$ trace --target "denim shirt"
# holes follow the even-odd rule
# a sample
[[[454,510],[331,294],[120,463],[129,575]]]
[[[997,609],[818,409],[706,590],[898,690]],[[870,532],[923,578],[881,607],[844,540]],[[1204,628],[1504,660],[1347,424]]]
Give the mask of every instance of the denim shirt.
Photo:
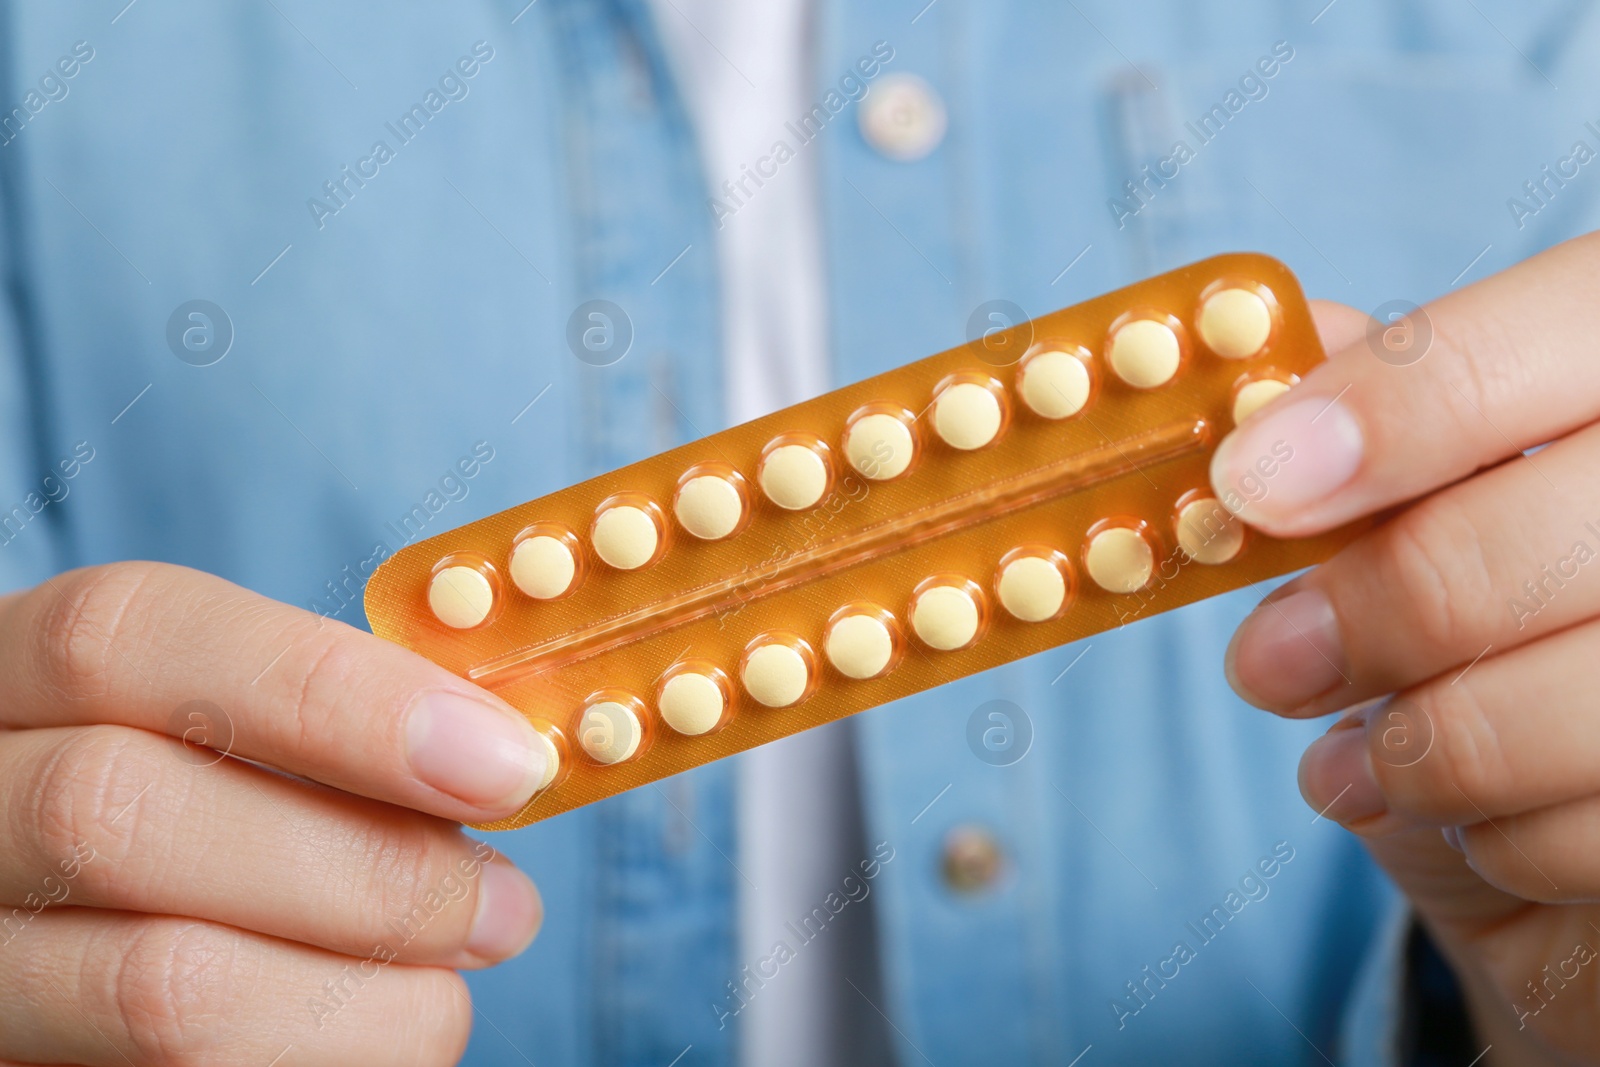
[[[723,427],[712,191],[727,175],[704,175],[643,0],[463,0],[454,4],[96,2],[5,5],[0,172],[7,303],[0,325],[0,588],[22,587],[66,566],[140,557],[183,563],[360,626],[360,585],[381,556],[415,540]],[[925,159],[888,159],[858,132],[852,94],[802,151],[820,171],[835,380],[852,381],[964,341],[973,310],[997,298],[1039,314],[1219,250],[1257,248],[1288,260],[1313,294],[1372,309],[1391,300],[1426,301],[1596,224],[1600,163],[1578,163],[1575,142],[1600,150],[1600,13],[1572,0],[1293,0],[1044,3],[1025,0],[820,0],[814,76],[819,103],[876,48],[893,51],[885,71],[919,74],[944,103],[948,131]],[[893,853],[872,878],[885,1013],[903,1063],[1382,1063],[1393,1035],[1397,901],[1356,841],[1303,806],[1294,783],[1297,756],[1322,727],[1252,712],[1227,690],[1219,665],[1228,634],[1265,590],[1254,588],[1154,618],[864,714],[857,725],[868,846]],[[540,882],[549,918],[531,951],[470,981],[478,1015],[467,1063],[698,1065],[730,1062],[746,966],[736,942],[732,772],[724,762],[492,840]],[[597,298],[619,305],[630,344],[618,362],[576,359],[568,337],[575,308]],[[1003,767],[976,757],[967,734],[975,710],[995,699],[1014,703],[1027,754]],[[951,832],[994,844],[994,878],[964,890],[945,875]]]

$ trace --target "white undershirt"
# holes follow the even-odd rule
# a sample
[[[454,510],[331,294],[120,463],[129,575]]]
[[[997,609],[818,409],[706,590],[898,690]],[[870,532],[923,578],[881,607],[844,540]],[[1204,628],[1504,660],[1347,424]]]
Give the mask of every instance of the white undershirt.
[[[805,147],[772,178],[750,177],[759,160],[770,156],[775,140],[795,141],[784,125],[808,110],[809,0],[652,0],[698,135],[709,188],[723,206],[717,233],[723,291],[726,391],[730,417],[736,424],[826,392],[829,386],[814,146]]]
[[[709,189],[721,202],[717,243],[722,286],[726,392],[730,422],[736,424],[827,391],[829,378],[816,182],[816,146],[807,146],[758,186],[745,170],[770,154],[775,140],[793,141],[784,124],[808,110],[809,0],[653,0],[655,12],[698,134]],[[857,864],[848,830],[855,818],[851,736],[844,723],[804,733],[744,754],[738,761],[739,968],[769,957],[779,939],[798,947],[786,925],[810,914]],[[775,1067],[835,1062],[840,1047],[856,1044],[848,1026],[845,938],[823,936],[802,947],[738,1014],[740,1062]]]

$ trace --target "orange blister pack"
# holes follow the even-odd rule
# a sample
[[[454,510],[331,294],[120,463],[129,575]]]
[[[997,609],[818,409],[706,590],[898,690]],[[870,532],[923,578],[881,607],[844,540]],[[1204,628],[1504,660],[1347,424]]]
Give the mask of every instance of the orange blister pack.
[[[1238,421],[1282,393],[1325,357],[1298,282],[1284,265],[1263,255],[1233,254],[1205,260],[823,395],[404,548],[380,566],[365,589],[372,630],[489,689],[525,713],[548,743],[550,775],[524,809],[483,829],[521,826],[930,687],[1324,560],[1361,530],[1354,526],[1312,539],[1282,542],[1245,527],[1212,493],[1207,468],[1216,443]],[[1231,507],[1259,498],[1293,452],[1285,445],[1261,457]]]

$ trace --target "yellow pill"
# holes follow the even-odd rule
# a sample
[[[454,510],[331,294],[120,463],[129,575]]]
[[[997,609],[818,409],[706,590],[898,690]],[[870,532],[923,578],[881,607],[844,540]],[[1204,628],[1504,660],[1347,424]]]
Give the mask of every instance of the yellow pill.
[[[742,674],[743,684],[753,699],[764,706],[778,708],[791,706],[802,699],[809,683],[809,668],[805,659],[798,650],[780,642],[759,646],[747,656]]]
[[[1049,619],[1059,613],[1065,601],[1067,589],[1065,579],[1057,565],[1050,560],[1036,556],[1022,556],[1008,563],[1003,569],[999,578],[997,592],[1001,603],[1010,614],[1022,621],[1037,622]]]
[[[485,621],[493,607],[494,597],[493,588],[485,575],[471,566],[457,565],[444,568],[434,575],[429,585],[428,598],[430,609],[439,621],[452,628],[461,629],[476,627]]]
[[[888,628],[880,619],[867,614],[842,617],[830,628],[825,643],[825,651],[830,663],[846,677],[861,680],[877,677],[887,668],[893,656],[893,638]]]
[[[632,570],[643,566],[653,558],[659,545],[660,532],[653,517],[641,508],[629,505],[619,505],[604,510],[596,520],[593,531],[593,542],[596,552],[604,562],[617,569]]]
[[[1261,379],[1246,384],[1239,389],[1235,397],[1232,414],[1235,425],[1240,424],[1252,414],[1280,396],[1289,391],[1290,387],[1287,383],[1274,379]]]
[[[643,737],[643,726],[633,709],[626,704],[613,701],[602,701],[589,706],[584,712],[579,728],[579,741],[585,752],[597,762],[610,765],[624,761],[636,755]]]
[[[1049,419],[1062,419],[1077,414],[1087,402],[1091,391],[1089,370],[1082,359],[1064,351],[1044,351],[1030,358],[1021,372],[1020,392],[1024,403],[1036,414]]]
[[[1226,288],[1214,293],[1206,299],[1198,314],[1197,327],[1202,341],[1215,353],[1228,359],[1246,359],[1255,356],[1267,345],[1272,329],[1272,313],[1266,301],[1256,292],[1242,288]]]
[[[904,473],[912,461],[915,445],[911,432],[904,422],[892,415],[877,413],[864,416],[851,425],[845,444],[845,451],[852,466],[865,477],[875,481],[889,480]]]
[[[785,445],[771,451],[763,460],[758,478],[764,493],[777,505],[788,510],[800,510],[815,506],[822,498],[827,486],[828,472],[824,459],[811,449],[800,445]]]
[[[1085,567],[1091,579],[1102,588],[1113,593],[1132,593],[1148,585],[1153,573],[1154,561],[1153,551],[1148,541],[1135,530],[1123,527],[1111,527],[1100,532],[1092,538],[1085,556]]]
[[[728,536],[737,528],[744,515],[744,503],[737,487],[728,479],[712,475],[694,477],[681,486],[675,500],[675,515],[684,528],[695,537],[705,540],[719,540]]]
[[[934,402],[933,419],[935,430],[946,443],[959,450],[974,450],[991,443],[1000,430],[1003,413],[998,399],[987,387],[971,382],[960,382],[942,390]]]
[[[1174,331],[1165,323],[1148,319],[1136,319],[1119,328],[1111,341],[1108,358],[1111,368],[1126,383],[1137,388],[1152,388],[1165,384],[1175,375],[1181,360],[1181,347]]]
[[[1213,498],[1207,497],[1190,502],[1180,510],[1177,523],[1177,538],[1181,549],[1192,559],[1202,564],[1213,565],[1225,563],[1235,558],[1243,547],[1245,532],[1243,523]]]
[[[724,692],[714,679],[704,674],[685,672],[672,677],[663,685],[659,701],[659,707],[663,721],[676,732],[690,736],[707,734],[721,722],[725,708]]]
[[[528,596],[538,599],[550,599],[566,593],[571,586],[576,573],[576,561],[570,548],[557,537],[538,535],[519,542],[513,551],[509,567],[511,579],[518,589]]]
[[[545,769],[540,781],[536,787],[536,791],[546,789],[553,783],[560,769],[560,752],[553,740],[543,732],[535,730],[545,754]]]
[[[911,614],[912,627],[920,639],[932,648],[945,651],[957,650],[970,644],[977,634],[980,618],[978,606],[969,592],[956,586],[933,586],[918,596]]]

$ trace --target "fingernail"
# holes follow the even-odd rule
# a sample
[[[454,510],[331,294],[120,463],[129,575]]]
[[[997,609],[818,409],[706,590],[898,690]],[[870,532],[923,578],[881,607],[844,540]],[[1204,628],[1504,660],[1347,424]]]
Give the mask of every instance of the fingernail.
[[[1352,479],[1362,462],[1363,442],[1361,429],[1352,413],[1338,400],[1311,396],[1269,411],[1225,437],[1214,454],[1210,470],[1213,486],[1224,505],[1250,522],[1270,528],[1302,518],[1306,509],[1323,501]]]
[[[1337,617],[1328,598],[1320,590],[1308,589],[1260,604],[1242,623],[1232,639],[1226,661],[1227,676],[1239,694],[1258,706],[1274,710],[1291,710],[1334,687],[1347,683],[1348,669],[1339,634]]]
[[[542,903],[534,883],[519,870],[504,863],[485,863],[481,870],[477,907],[466,945],[467,952],[485,961],[498,962],[517,955],[527,948],[537,934],[542,918]]]
[[[1299,784],[1303,797],[1312,808],[1326,817],[1341,823],[1357,822],[1380,814],[1387,810],[1387,803],[1373,772],[1364,723],[1360,720],[1348,725],[1341,723],[1311,745],[1303,755],[1299,769]]]
[[[406,723],[407,754],[414,775],[424,783],[474,806],[500,810],[521,806],[544,778],[546,751],[534,729],[517,714],[450,691],[431,691],[420,694],[409,710]]]
[[[1441,829],[1442,836],[1448,846],[1459,853],[1464,853],[1464,847],[1462,841],[1462,831],[1460,827],[1448,826]]]

